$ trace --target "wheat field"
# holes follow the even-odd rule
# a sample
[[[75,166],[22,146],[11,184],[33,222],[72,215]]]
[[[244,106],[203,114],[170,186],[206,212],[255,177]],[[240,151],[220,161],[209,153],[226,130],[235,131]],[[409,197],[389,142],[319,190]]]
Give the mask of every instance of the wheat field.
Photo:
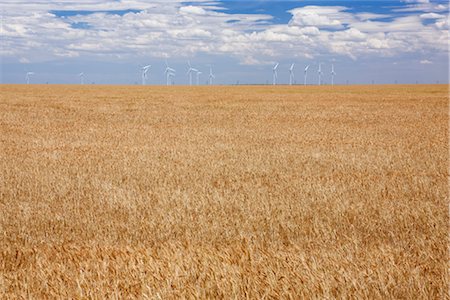
[[[293,299],[312,298],[421,299],[448,299],[449,264],[448,159],[448,87],[444,85],[426,85],[287,87],[183,87],[0,85],[0,299],[83,298],[145,299],[212,298]]]

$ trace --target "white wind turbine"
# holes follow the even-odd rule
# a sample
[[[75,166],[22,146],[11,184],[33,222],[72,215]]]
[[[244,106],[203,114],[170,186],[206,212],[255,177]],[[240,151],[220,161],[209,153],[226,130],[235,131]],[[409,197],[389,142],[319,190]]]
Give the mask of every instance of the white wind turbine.
[[[276,85],[277,79],[277,69],[279,65],[279,63],[278,64],[277,62],[273,68],[273,85]]]
[[[146,81],[148,77],[148,72],[151,67],[151,65],[147,65],[141,68],[142,72],[142,85],[145,85],[146,83]]]
[[[295,64],[293,62],[289,69],[290,76],[289,79],[289,84],[292,85],[294,79],[294,75],[293,71],[294,67]]]
[[[84,72],[82,72],[78,74],[78,77],[80,77],[80,84],[83,85],[84,83]]]
[[[201,71],[197,71],[197,72],[196,76],[197,74],[196,79],[196,84],[198,87],[199,83],[199,78],[202,73]]]
[[[307,83],[307,73],[310,66],[311,65],[307,65],[304,70],[304,84],[306,87]]]
[[[26,75],[26,83],[29,84],[30,82],[30,78],[33,74],[34,75],[36,74],[33,72],[27,72]]]
[[[209,80],[209,85],[212,85],[213,83],[213,79],[215,79],[215,76],[212,71],[212,66],[210,65]]]
[[[166,68],[164,74],[165,72],[166,78],[166,84],[168,87],[169,83],[170,77],[174,77],[176,72],[175,70],[169,67],[167,61],[166,62]]]
[[[319,85],[320,87],[322,80],[321,82],[322,76],[322,72],[321,67],[322,63],[319,63],[318,76],[319,74]]]
[[[174,82],[173,79],[175,76],[175,70],[171,68],[170,67],[167,71],[167,76],[166,74],[167,78],[166,85],[173,85]]]
[[[198,73],[199,71],[191,66],[190,61],[188,61],[188,64],[189,68],[187,73],[189,77],[189,84],[191,87],[192,83],[192,73],[194,72]]]
[[[336,72],[334,70],[334,64],[332,64],[331,75],[331,83],[333,87],[334,83],[334,77],[336,74]]]

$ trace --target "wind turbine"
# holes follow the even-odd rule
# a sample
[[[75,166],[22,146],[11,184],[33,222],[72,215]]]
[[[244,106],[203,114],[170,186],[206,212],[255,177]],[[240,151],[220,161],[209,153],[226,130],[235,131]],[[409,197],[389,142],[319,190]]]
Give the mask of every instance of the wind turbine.
[[[80,77],[80,84],[83,85],[84,83],[84,73],[82,72],[78,74],[78,77]]]
[[[189,85],[192,86],[192,72],[194,72],[198,73],[199,71],[191,66],[191,65],[189,60],[188,63],[189,68],[187,73],[189,76]]]
[[[334,85],[334,77],[336,74],[334,70],[334,64],[332,64],[331,75],[331,83],[333,87]]]
[[[176,71],[168,66],[167,59],[166,61],[166,68],[164,73],[166,74],[166,83],[167,87],[169,85],[169,81],[170,77],[174,77],[176,72]]]
[[[199,78],[202,73],[201,71],[197,71],[196,84],[198,87],[199,83]]]
[[[321,67],[322,63],[319,63],[318,76],[319,74],[319,85],[320,87],[322,80],[321,82],[322,72]]]
[[[290,75],[289,84],[292,85],[294,78],[294,72],[293,74],[294,65],[296,64],[292,63],[291,68],[290,66],[289,71]]]
[[[212,66],[210,65],[209,80],[209,85],[212,85],[213,83],[213,79],[215,79],[215,76],[212,71]]]
[[[273,85],[276,85],[277,77],[277,69],[279,65],[279,63],[276,63],[274,67],[273,68]]]
[[[26,75],[26,83],[29,84],[30,82],[30,76],[35,75],[35,73],[33,72],[27,72]]]
[[[307,83],[307,73],[310,66],[311,65],[307,65],[304,70],[304,84],[306,87]]]
[[[171,69],[167,74],[167,85],[172,85],[174,84],[174,80],[173,79],[175,75],[175,71],[174,73],[175,70]],[[172,80],[169,79],[173,78],[172,79]]]
[[[142,85],[145,85],[146,84],[146,80],[148,77],[148,72],[151,67],[151,65],[147,65],[143,67],[142,68]]]

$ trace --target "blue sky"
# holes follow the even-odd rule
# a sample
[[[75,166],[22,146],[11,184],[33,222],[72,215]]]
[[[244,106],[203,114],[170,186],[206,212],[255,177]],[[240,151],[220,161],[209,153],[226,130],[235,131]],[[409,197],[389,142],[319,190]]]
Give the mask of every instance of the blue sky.
[[[392,83],[445,83],[449,81],[448,18],[448,2],[421,0],[389,1],[261,1],[162,1],[118,0],[112,1],[86,0],[82,1],[0,0],[2,19],[0,58],[1,62],[0,83],[24,83],[27,71],[36,73],[31,77],[31,83],[80,83],[79,73],[85,73],[85,83],[110,84],[141,84],[141,66],[151,64],[147,80],[147,84],[165,84],[165,60],[176,72],[174,84],[188,84],[188,60],[201,72],[200,83],[206,83],[211,64],[218,84],[272,83],[272,66],[279,61],[278,84],[287,83],[289,79],[289,66],[294,63],[295,82],[303,83],[305,66],[310,65],[307,82],[314,85],[318,80],[318,64],[322,63],[323,83],[330,83],[331,64],[335,67],[337,84]]]

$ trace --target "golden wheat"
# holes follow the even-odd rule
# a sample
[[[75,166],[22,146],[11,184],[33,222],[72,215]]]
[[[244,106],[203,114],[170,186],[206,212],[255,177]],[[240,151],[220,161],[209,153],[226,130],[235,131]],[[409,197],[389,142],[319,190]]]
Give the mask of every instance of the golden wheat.
[[[28,86],[1,85],[0,105],[0,298],[242,298],[448,298],[448,101],[448,86],[274,87],[170,87]]]

